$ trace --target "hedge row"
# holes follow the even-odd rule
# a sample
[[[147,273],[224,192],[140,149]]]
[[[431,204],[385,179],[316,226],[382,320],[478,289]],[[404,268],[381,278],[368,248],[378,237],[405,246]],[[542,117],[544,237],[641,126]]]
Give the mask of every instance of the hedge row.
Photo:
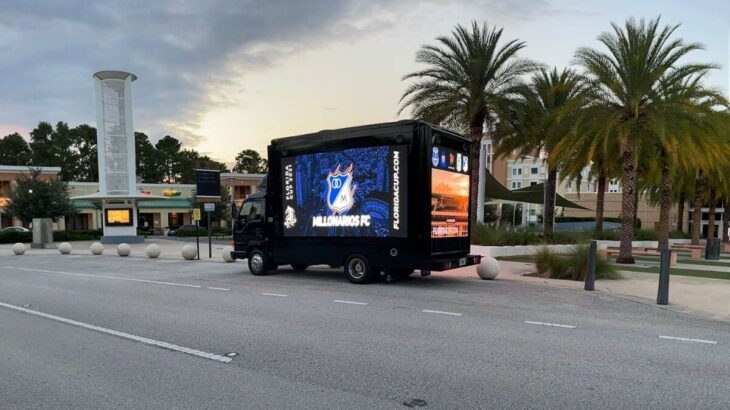
[[[98,240],[102,235],[102,230],[84,230],[82,231],[53,231],[53,237],[55,242],[77,241],[92,240]],[[32,242],[32,232],[0,232],[0,244],[4,244],[22,242],[29,243],[27,242]]]

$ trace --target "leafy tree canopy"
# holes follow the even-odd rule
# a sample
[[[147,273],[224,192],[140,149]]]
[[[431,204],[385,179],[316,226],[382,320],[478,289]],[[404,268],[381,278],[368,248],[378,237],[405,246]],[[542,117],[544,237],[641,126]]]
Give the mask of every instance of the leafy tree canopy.
[[[49,218],[56,219],[62,216],[73,215],[75,211],[69,198],[68,183],[56,178],[46,181],[42,180],[40,169],[31,169],[30,175],[21,175],[17,180],[9,195],[9,202],[4,209],[27,225],[34,218]]]

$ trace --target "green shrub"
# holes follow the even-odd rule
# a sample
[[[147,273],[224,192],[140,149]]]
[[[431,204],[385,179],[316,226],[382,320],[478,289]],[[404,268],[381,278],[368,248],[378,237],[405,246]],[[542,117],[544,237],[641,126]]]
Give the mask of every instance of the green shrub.
[[[658,235],[656,231],[647,229],[636,229],[634,233],[634,240],[641,241],[654,241],[658,240]]]
[[[79,241],[83,241],[98,240],[102,236],[103,232],[102,230],[81,230],[77,231],[53,231],[54,242]]]
[[[534,256],[534,260],[538,275],[542,277],[557,279],[566,279],[580,281],[585,280],[585,272],[587,267],[588,255],[588,246],[578,246],[574,251],[567,255],[562,255],[553,253],[546,247],[541,248]],[[596,279],[619,279],[622,277],[616,271],[613,265],[607,260],[596,259]]]
[[[597,219],[594,217],[580,217],[563,216],[555,218],[555,222],[593,222]],[[612,222],[619,223],[621,222],[620,218],[616,217],[604,217],[604,222]]]
[[[618,230],[603,230],[602,232],[598,233],[594,233],[594,239],[601,240],[612,240],[616,241],[620,240],[620,231]]]
[[[32,232],[0,232],[0,244],[4,244],[22,242],[32,242]]]
[[[680,231],[673,231],[669,233],[669,238],[672,239],[690,239],[691,235],[687,233]]]

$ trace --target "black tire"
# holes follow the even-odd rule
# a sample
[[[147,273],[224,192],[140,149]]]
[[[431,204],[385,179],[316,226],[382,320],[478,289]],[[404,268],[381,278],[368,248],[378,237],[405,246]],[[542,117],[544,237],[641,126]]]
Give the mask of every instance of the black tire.
[[[292,268],[297,271],[302,271],[306,270],[309,266],[310,265],[304,264],[291,264]]]
[[[343,268],[346,277],[352,284],[366,284],[371,282],[376,276],[376,272],[368,260],[364,256],[357,254],[353,254],[348,257]]]
[[[259,249],[255,249],[248,253],[248,264],[249,270],[252,275],[259,276],[266,275],[273,265],[271,263],[269,256],[263,251]]]

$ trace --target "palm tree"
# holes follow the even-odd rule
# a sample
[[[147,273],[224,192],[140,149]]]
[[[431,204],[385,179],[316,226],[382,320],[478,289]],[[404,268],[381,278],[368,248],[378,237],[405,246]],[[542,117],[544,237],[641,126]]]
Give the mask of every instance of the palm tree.
[[[633,263],[632,244],[634,229],[637,159],[657,137],[656,131],[664,128],[670,119],[661,93],[663,88],[672,87],[683,82],[688,78],[707,71],[714,66],[703,64],[682,64],[678,61],[690,52],[703,49],[698,43],[686,43],[680,39],[671,39],[679,25],[660,27],[660,19],[637,21],[631,17],[623,27],[613,23],[613,33],[605,32],[597,38],[609,51],[603,52],[588,48],[580,48],[576,53],[576,61],[584,67],[591,81],[591,99],[594,103],[586,110],[586,114],[598,125],[597,135],[612,136],[620,147],[622,170],[621,243],[617,263]]]
[[[500,132],[496,134],[496,155],[503,155],[513,152],[524,157],[530,155],[538,155],[543,152],[548,154],[548,172],[545,189],[544,234],[552,235],[555,216],[555,199],[558,170],[561,163],[557,157],[553,157],[552,153],[557,144],[573,130],[575,120],[581,109],[583,78],[573,71],[568,69],[560,71],[556,68],[549,70],[543,68],[534,75],[528,84],[518,87],[517,96],[509,110],[510,114],[500,125]]]
[[[492,134],[501,108],[512,98],[521,77],[534,71],[540,65],[530,60],[517,57],[518,51],[525,47],[525,43],[517,40],[502,41],[503,30],[497,27],[489,28],[485,22],[481,27],[475,20],[469,28],[457,25],[450,35],[436,38],[437,45],[423,45],[416,55],[416,62],[428,65],[422,70],[410,73],[403,77],[403,81],[412,81],[401,97],[399,114],[409,106],[414,117],[468,131],[471,140],[470,153],[472,164],[478,164],[481,140],[485,129]],[[476,223],[477,186],[479,167],[471,166],[470,206],[472,211],[471,224]]]

